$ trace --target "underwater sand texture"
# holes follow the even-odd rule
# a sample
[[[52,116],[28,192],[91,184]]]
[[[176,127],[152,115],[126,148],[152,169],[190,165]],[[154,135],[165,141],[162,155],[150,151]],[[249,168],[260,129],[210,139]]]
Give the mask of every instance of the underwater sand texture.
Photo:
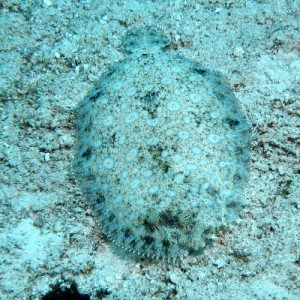
[[[39,299],[58,285],[69,287],[75,281],[80,293],[86,293],[94,300],[98,295],[110,299],[299,299],[299,254],[299,131],[299,33],[297,1],[171,1],[144,1],[141,5],[137,1],[75,2],[47,0],[38,2],[9,0],[0,3],[0,135],[0,199],[1,203],[0,230],[0,299]],[[252,164],[249,182],[245,190],[245,206],[240,214],[240,219],[224,230],[213,236],[211,245],[200,255],[190,255],[176,265],[168,266],[132,259],[113,246],[101,235],[90,209],[75,181],[71,168],[74,151],[73,111],[111,65],[126,58],[122,49],[122,40],[132,27],[157,26],[172,43],[167,48],[171,53],[199,63],[207,69],[217,71],[227,78],[252,130],[253,135],[251,148]]]

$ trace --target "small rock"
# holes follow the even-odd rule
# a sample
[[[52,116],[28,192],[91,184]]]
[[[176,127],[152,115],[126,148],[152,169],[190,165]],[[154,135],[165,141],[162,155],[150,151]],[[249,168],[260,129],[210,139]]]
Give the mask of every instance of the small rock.
[[[50,154],[49,153],[45,153],[44,158],[45,162],[49,162],[50,158]]]
[[[176,284],[178,284],[180,280],[180,279],[175,273],[171,273],[169,277],[171,281],[172,282]]]
[[[52,1],[50,0],[45,0],[43,1],[46,6],[51,6],[52,5]]]
[[[235,48],[233,52],[233,55],[236,57],[242,57],[245,53],[244,49],[241,47],[239,46]]]
[[[41,217],[39,216],[38,216],[34,219],[33,224],[34,226],[38,228],[42,227],[43,223],[43,221]]]
[[[226,262],[222,259],[218,259],[214,262],[215,266],[216,264],[218,268],[221,268],[225,266]]]

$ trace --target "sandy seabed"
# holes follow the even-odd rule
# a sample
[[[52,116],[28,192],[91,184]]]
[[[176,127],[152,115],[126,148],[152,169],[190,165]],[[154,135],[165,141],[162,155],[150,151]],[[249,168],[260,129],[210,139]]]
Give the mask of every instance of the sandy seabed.
[[[36,1],[0,0],[0,214],[0,299],[39,299],[59,285],[63,288],[75,283],[80,293],[87,294],[94,299],[300,299],[300,241],[299,162],[300,110],[299,9],[297,0],[203,1],[68,1],[52,0]],[[197,61],[206,67],[220,72],[227,77],[252,127],[252,172],[246,191],[246,204],[239,221],[217,235],[211,246],[198,256],[190,256],[175,266],[138,261],[125,257],[102,237],[72,175],[71,166],[74,142],[73,109],[111,64],[124,58],[120,49],[122,39],[128,29],[139,26],[157,26],[172,42],[173,51],[184,57]]]

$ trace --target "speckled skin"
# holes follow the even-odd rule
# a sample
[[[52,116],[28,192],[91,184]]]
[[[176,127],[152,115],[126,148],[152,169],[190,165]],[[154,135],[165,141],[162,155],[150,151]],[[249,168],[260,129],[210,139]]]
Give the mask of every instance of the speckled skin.
[[[231,221],[237,218],[242,204],[242,190],[248,177],[250,130],[235,98],[223,78],[217,73],[206,69],[197,63],[174,55],[166,50],[167,41],[158,32],[146,28],[131,30],[124,39],[123,47],[128,58],[114,65],[107,74],[101,77],[95,88],[80,104],[76,111],[76,130],[77,140],[75,152],[74,169],[81,188],[89,202],[100,227],[113,241],[128,250],[143,256],[171,260],[184,256],[190,252],[204,248],[212,232]]]

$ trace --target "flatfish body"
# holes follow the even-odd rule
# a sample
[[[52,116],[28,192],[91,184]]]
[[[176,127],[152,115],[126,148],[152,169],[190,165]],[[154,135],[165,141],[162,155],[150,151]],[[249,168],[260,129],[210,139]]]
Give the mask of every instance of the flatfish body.
[[[127,58],[113,65],[99,80],[93,90],[85,97],[76,110],[75,118],[76,138],[74,168],[77,180],[84,195],[91,206],[100,228],[113,242],[128,250],[144,257],[167,260],[175,260],[191,252],[204,249],[213,233],[237,218],[243,203],[243,190],[249,173],[250,145],[251,132],[237,100],[226,81],[219,73],[206,69],[198,63],[175,55],[167,50],[168,41],[156,30],[142,28],[129,31],[122,45]]]

